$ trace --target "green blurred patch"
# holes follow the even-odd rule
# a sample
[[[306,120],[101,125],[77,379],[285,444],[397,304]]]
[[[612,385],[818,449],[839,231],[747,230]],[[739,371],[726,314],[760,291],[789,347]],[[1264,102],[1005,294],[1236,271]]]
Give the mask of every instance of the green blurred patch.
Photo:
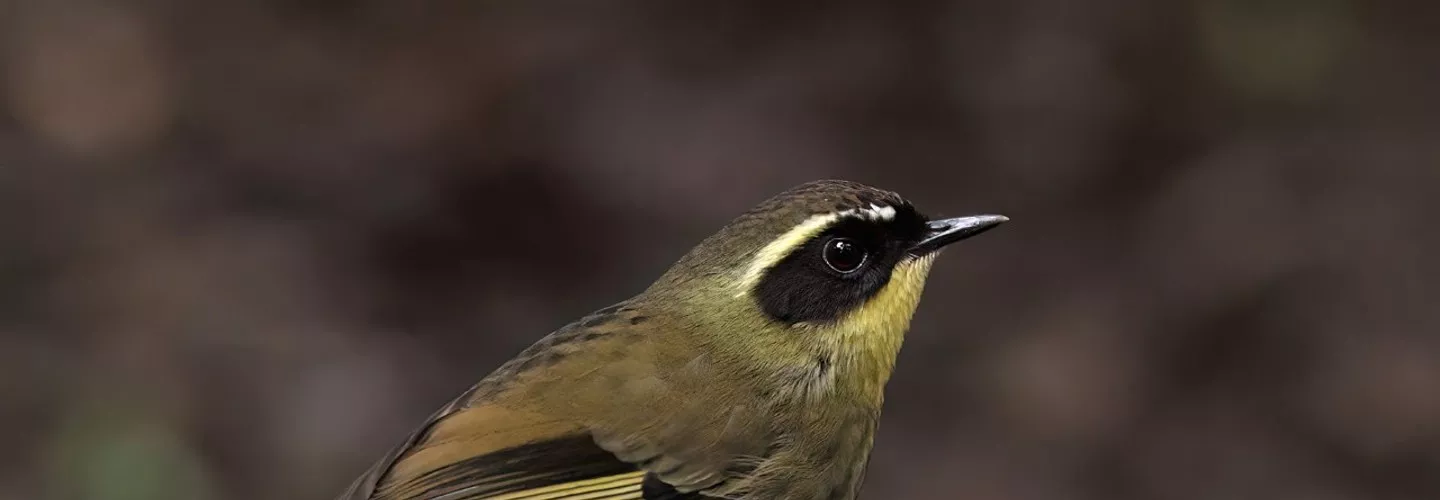
[[[208,500],[216,497],[202,457],[170,426],[156,415],[122,405],[91,405],[78,408],[68,416],[51,439],[46,464],[46,476],[50,498],[84,500]]]
[[[1293,101],[1311,99],[1333,78],[1338,63],[1342,61],[1360,28],[1354,7],[1349,0],[1200,0],[1198,4],[1199,35],[1205,56],[1224,83],[1248,97],[1270,100]]]

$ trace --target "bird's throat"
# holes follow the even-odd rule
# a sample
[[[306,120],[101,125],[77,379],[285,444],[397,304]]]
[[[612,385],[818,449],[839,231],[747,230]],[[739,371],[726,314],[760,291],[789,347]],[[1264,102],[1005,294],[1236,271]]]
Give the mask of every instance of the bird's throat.
[[[898,354],[923,291],[927,275],[933,261],[933,255],[902,262],[896,266],[888,283],[869,300],[836,323],[816,333],[826,336],[826,347],[832,350],[837,361],[837,384],[842,390],[853,391],[858,396],[879,399],[893,371]]]

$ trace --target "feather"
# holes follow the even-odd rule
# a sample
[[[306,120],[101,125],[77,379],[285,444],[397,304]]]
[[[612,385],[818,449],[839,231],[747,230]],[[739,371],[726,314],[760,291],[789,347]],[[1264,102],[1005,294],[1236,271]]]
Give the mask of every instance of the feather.
[[[569,379],[574,354],[588,352],[577,346],[613,342],[648,327],[646,317],[623,303],[597,312],[563,328],[539,342],[430,417],[424,425],[352,484],[339,500],[458,500],[462,499],[535,500],[704,499],[699,493],[681,493],[641,467],[664,457],[663,450],[650,451],[642,461],[626,462],[597,444],[593,430],[574,419],[547,416],[564,412],[514,408],[506,396],[543,386],[556,379]],[[547,392],[563,401],[562,394],[582,388],[569,383],[565,388]]]

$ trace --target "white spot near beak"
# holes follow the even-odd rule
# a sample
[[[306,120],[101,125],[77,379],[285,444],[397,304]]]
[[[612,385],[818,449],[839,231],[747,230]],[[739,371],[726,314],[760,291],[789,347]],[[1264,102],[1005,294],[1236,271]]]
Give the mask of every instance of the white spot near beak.
[[[858,210],[858,215],[870,220],[883,220],[887,221],[895,219],[896,211],[892,206],[884,206],[872,203],[866,208]]]

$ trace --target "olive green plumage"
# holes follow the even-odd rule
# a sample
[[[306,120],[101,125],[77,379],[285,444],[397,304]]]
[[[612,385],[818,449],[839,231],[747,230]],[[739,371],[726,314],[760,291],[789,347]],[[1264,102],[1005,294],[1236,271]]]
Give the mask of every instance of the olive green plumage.
[[[643,293],[559,329],[519,354],[444,408],[352,485],[340,499],[740,499],[849,500],[858,495],[883,400],[883,392],[931,263],[941,247],[999,224],[1005,218],[987,215],[931,222],[897,194],[846,181],[818,181],[796,187],[756,206],[693,249]]]

